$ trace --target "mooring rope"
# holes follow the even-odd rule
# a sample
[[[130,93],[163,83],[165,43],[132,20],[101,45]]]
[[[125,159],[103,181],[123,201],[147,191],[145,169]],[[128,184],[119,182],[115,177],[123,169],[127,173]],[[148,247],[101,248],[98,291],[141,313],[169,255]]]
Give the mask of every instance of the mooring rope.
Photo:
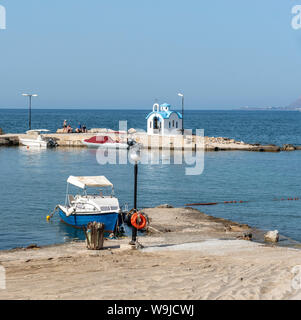
[[[254,202],[260,202],[255,200],[248,201],[244,201],[240,200],[240,201],[233,200],[233,201],[214,202],[204,203],[192,203],[184,205],[186,206],[209,206],[221,204],[240,204]],[[299,197],[295,197],[293,198],[278,198],[280,199],[275,198],[275,199],[269,201],[297,201],[301,200]]]
[[[52,213],[46,217],[47,221],[50,221],[51,219],[59,208],[59,206],[56,206]]]

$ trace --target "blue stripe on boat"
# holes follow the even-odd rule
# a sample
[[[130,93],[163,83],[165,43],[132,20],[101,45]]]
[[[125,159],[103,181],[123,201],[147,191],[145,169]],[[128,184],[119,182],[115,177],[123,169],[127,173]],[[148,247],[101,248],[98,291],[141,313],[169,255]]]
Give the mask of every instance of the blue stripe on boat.
[[[105,226],[105,231],[108,232],[114,232],[116,225],[118,217],[118,213],[109,213],[105,214],[89,215],[85,214],[81,215],[72,215],[68,217],[64,213],[60,208],[59,213],[59,214],[62,220],[69,225],[79,228],[84,227],[82,226],[87,226],[89,222],[94,222],[103,223]]]

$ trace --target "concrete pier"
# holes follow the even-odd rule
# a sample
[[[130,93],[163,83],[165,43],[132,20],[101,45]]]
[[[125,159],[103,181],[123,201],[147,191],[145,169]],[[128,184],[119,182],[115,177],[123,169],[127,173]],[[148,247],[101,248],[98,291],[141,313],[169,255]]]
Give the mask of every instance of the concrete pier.
[[[19,144],[19,136],[17,135],[0,135],[0,147],[3,146],[18,146]]]
[[[131,129],[131,135],[124,132],[115,133],[113,130],[105,129],[93,129],[88,133],[56,133],[44,134],[43,136],[51,138],[57,142],[59,147],[85,147],[82,141],[97,135],[105,135],[109,136],[113,139],[118,139],[123,142],[128,138],[134,139],[143,146],[143,148],[163,150],[161,149],[192,151],[202,150],[209,151],[244,151],[267,152],[274,152],[300,150],[301,148],[290,145],[286,145],[282,147],[271,145],[250,144],[232,139],[220,137],[202,137],[194,135],[187,135],[183,137],[182,135],[167,136],[149,135],[144,132],[134,132],[135,130]],[[8,134],[0,135],[0,146],[16,146],[20,144],[20,138],[31,138],[35,139],[36,135],[32,133],[28,134]]]

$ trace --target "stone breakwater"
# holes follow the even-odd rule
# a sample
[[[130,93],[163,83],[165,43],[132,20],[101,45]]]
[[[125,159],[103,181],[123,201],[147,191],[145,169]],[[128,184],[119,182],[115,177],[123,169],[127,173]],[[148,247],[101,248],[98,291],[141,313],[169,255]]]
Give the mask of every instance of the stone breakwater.
[[[59,147],[85,147],[83,140],[88,139],[96,135],[107,135],[114,139],[118,139],[123,142],[126,142],[127,138],[134,139],[146,149],[171,150],[180,150],[195,151],[199,150],[212,151],[243,151],[266,152],[271,152],[290,151],[301,150],[301,146],[295,146],[288,144],[282,146],[270,145],[251,144],[241,141],[237,141],[233,139],[221,137],[202,137],[194,135],[185,135],[184,137],[180,135],[174,136],[164,136],[148,135],[144,132],[138,132],[134,129],[131,129],[127,132],[118,132],[108,129],[92,129],[85,133],[63,133],[59,130],[55,133],[44,134],[43,136],[47,138],[51,138],[57,142]],[[4,134],[0,135],[0,146],[16,146],[20,145],[20,138],[36,138],[36,134],[29,133],[27,134]]]
[[[2,135],[4,136],[0,136],[0,147],[3,146],[18,146],[19,144],[19,138],[18,136],[14,136]]]

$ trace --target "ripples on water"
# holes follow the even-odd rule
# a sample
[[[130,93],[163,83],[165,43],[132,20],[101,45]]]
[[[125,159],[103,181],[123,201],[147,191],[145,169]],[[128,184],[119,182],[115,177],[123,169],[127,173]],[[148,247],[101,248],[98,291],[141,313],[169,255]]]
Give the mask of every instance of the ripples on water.
[[[194,202],[219,202],[234,200],[251,201],[243,204],[225,204],[200,208],[208,214],[230,219],[265,229],[278,229],[282,234],[301,241],[301,201],[272,201],[276,198],[301,197],[300,187],[301,175],[300,169],[301,152],[265,153],[238,152],[205,153],[205,172],[199,176],[185,176],[185,165],[139,165],[139,206],[149,207],[164,203],[179,206]],[[0,148],[0,161],[2,190],[0,196],[1,209],[0,216],[0,248],[4,249],[36,243],[41,245],[64,242],[82,236],[80,232],[61,223],[56,215],[50,224],[46,222],[46,215],[59,203],[64,203],[66,186],[66,181],[69,175],[106,175],[113,183],[121,204],[127,202],[132,206],[133,192],[133,165],[99,165],[96,160],[96,151],[84,149],[67,149],[34,151],[21,148]]]
[[[301,197],[300,185],[301,177],[300,163],[301,151],[277,153],[227,152],[205,153],[205,172],[199,176],[185,176],[185,165],[140,165],[139,176],[139,205],[146,207],[167,203],[178,207],[193,202],[220,202],[234,200],[250,201],[248,203],[221,205],[200,208],[208,214],[230,219],[264,229],[277,229],[283,234],[294,239],[301,241],[301,201],[272,201],[276,198]],[[61,223],[57,215],[50,224],[46,222],[46,216],[59,203],[64,203],[66,186],[66,181],[69,175],[105,175],[113,182],[121,204],[127,202],[132,206],[133,192],[133,167],[129,165],[99,165],[96,160],[96,151],[84,149],[30,150],[22,148],[0,148],[0,171],[1,183],[0,204],[0,250],[36,243],[40,245],[59,243],[76,238],[82,238],[81,232]],[[205,128],[205,135],[225,136],[249,142],[272,143],[278,144],[289,143],[301,145],[301,112],[239,112],[211,111],[194,112],[187,112],[186,124],[193,128]],[[76,125],[78,120],[90,127],[105,127],[118,129],[118,120],[129,120],[129,127],[145,128],[145,116],[148,111],[100,111],[34,110],[33,124],[34,128],[46,128],[54,131],[65,118]],[[0,110],[0,126],[6,131],[26,131],[27,112],[23,110]]]
[[[188,129],[205,129],[205,135],[227,137],[251,143],[258,143],[267,144],[271,143],[279,145],[288,143],[301,145],[301,112],[259,111],[191,111],[189,110],[185,112],[185,127]],[[128,120],[128,128],[137,128],[146,129],[146,122],[145,117],[151,109],[149,110],[42,110],[33,110],[32,117],[32,127],[41,129],[43,128],[48,129],[54,132],[62,126],[64,119],[68,120],[75,129],[79,121],[84,124],[89,128],[110,128],[118,130],[119,120]],[[28,127],[28,114],[27,110],[18,110],[0,109],[0,128],[3,128],[5,132],[25,132]]]

